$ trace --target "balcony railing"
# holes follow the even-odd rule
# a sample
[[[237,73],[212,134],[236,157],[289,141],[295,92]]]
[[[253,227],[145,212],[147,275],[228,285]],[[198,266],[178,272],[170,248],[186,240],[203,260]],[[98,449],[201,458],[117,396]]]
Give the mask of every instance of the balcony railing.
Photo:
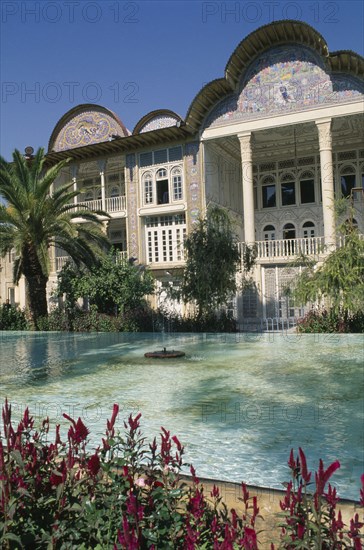
[[[85,201],[77,203],[76,209],[81,209],[85,208],[96,211],[97,210],[102,210],[102,200],[100,199],[96,199],[98,200],[93,200]]]
[[[276,240],[256,241],[255,244],[257,255],[256,257],[258,260],[265,259],[269,260],[274,259],[284,259],[302,255],[318,255],[324,251],[324,237],[312,237],[308,238],[288,239]],[[240,243],[241,251],[244,252],[245,243]]]
[[[72,261],[70,257],[68,256],[59,256],[55,258],[55,262],[56,272],[59,272],[66,264],[68,262],[72,263]]]
[[[106,198],[106,206],[105,210],[109,213],[121,212],[126,210],[126,197],[124,196],[118,196],[116,197]]]
[[[59,272],[64,266],[69,261],[72,265],[72,261],[70,257],[66,255],[67,256],[59,256],[55,258],[56,272]],[[128,257],[128,252],[126,251],[117,251],[116,258],[116,262],[121,262],[127,259]]]
[[[118,196],[116,197],[105,198],[105,211],[109,213],[113,213],[126,211],[126,196]],[[86,208],[97,211],[98,210],[103,210],[102,206],[102,202],[101,198],[96,200],[93,200],[78,202],[74,207],[76,211],[80,209]]]

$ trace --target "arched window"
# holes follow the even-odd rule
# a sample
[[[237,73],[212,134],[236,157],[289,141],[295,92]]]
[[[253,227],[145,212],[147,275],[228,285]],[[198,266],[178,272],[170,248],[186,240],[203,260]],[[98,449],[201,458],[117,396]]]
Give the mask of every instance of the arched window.
[[[269,240],[275,240],[275,227],[272,225],[266,225],[263,230],[264,240],[268,241]]]
[[[315,193],[314,176],[311,171],[306,171],[300,174],[300,200],[301,204],[311,203],[315,203]]]
[[[165,168],[162,168],[157,171],[156,176],[156,188],[157,200],[157,204],[165,204],[169,203],[169,185],[167,171]]]
[[[173,196],[173,200],[180,200],[183,198],[182,177],[182,172],[181,168],[177,167],[172,169],[172,178]]]
[[[315,235],[315,225],[313,222],[309,221],[308,221],[304,223],[302,227],[303,229],[303,237],[305,238],[314,237]]]
[[[295,179],[294,175],[290,173],[285,173],[281,178],[281,196],[282,206],[294,205],[296,203],[295,188]]]
[[[276,188],[275,179],[273,175],[268,175],[263,178],[262,183],[262,202],[263,208],[268,208],[276,206]]]
[[[296,237],[296,230],[294,224],[290,223],[288,223],[284,225],[283,230],[283,239],[295,239]]]
[[[355,167],[350,165],[340,168],[340,172],[341,192],[343,197],[350,197],[352,189],[357,186],[356,185]]]
[[[152,204],[153,202],[153,180],[151,172],[148,172],[143,175],[144,202],[144,204]]]

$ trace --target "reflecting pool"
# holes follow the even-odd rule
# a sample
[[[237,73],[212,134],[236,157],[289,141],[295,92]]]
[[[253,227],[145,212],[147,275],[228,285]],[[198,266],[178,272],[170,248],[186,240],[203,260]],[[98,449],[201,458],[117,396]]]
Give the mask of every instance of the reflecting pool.
[[[315,469],[321,456],[325,465],[338,458],[342,465],[333,478],[341,497],[358,499],[360,475],[363,471],[363,337],[359,335],[207,334],[96,334],[0,332],[0,397],[2,402],[8,397],[13,406],[14,417],[18,417],[27,404],[38,421],[48,415],[53,423],[61,422],[65,431],[69,424],[62,418],[63,411],[75,417],[81,416],[91,431],[92,440],[95,444],[100,441],[114,402],[119,402],[122,417],[142,411],[142,430],[149,439],[158,434],[161,425],[177,435],[186,448],[186,460],[193,463],[200,476],[280,488],[289,475],[287,461],[290,449],[301,447],[305,450],[310,468]],[[185,350],[186,357],[174,360],[144,359],[144,352],[164,348]]]

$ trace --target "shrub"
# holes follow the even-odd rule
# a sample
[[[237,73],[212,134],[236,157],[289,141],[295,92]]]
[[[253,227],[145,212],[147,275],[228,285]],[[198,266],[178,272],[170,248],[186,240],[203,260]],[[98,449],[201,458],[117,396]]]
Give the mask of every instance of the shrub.
[[[328,482],[332,475],[340,466],[339,461],[335,461],[325,469],[323,462],[320,460],[318,470],[315,474],[314,491],[312,495],[310,486],[312,473],[308,471],[306,457],[301,447],[296,460],[292,449],[288,463],[291,473],[291,480],[287,485],[285,497],[280,504],[285,520],[282,524],[281,541],[280,548],[291,550],[295,548],[329,550],[351,548],[358,550],[362,549],[360,530],[364,524],[360,522],[358,513],[351,521],[349,529],[345,530],[341,512],[336,510],[337,504],[339,500],[336,491]],[[364,506],[364,474],[362,477],[361,506]]]
[[[346,312],[341,312],[337,313],[332,310],[320,309],[312,309],[301,319],[297,322],[297,331],[303,333],[360,333],[364,332],[364,312],[358,312],[352,315],[351,315]]]
[[[0,438],[0,540],[1,548],[61,549],[65,548],[92,549],[122,549],[231,550],[239,548],[250,550],[258,550],[258,535],[255,524],[259,514],[257,497],[251,498],[246,485],[242,484],[243,513],[239,517],[234,509],[227,511],[216,485],[207,496],[191,465],[192,484],[188,487],[181,479],[181,471],[184,464],[184,448],[178,438],[162,427],[159,445],[155,439],[148,446],[140,430],[140,413],[124,422],[124,431],[121,435],[114,427],[120,408],[115,404],[100,445],[92,451],[88,450],[88,430],[80,417],[76,420],[64,414],[70,424],[67,444],[60,439],[60,425],[56,425],[54,441],[49,443],[49,418],[44,419],[39,430],[34,429],[34,421],[27,407],[17,427],[13,425],[10,406],[6,400],[3,410],[3,431]],[[337,496],[335,491],[327,482],[339,465],[336,461],[325,470],[321,460],[316,479],[316,489],[312,496],[307,490],[311,476],[307,469],[306,459],[301,449],[296,460],[292,452],[288,461],[293,476],[281,505],[284,520],[279,548],[290,550],[294,548],[325,549],[361,548],[360,522],[357,514],[352,520],[346,530],[339,511],[336,515]],[[360,503],[364,505],[364,475]]]
[[[155,314],[154,321],[154,330],[160,331],[163,330],[167,332],[237,332],[237,323],[232,315],[223,311],[218,313],[214,312],[207,313],[200,316],[196,315],[187,315],[183,317],[178,314],[161,309]]]
[[[28,328],[28,324],[25,313],[24,311],[17,308],[8,304],[4,304],[0,306],[0,330],[25,330]]]

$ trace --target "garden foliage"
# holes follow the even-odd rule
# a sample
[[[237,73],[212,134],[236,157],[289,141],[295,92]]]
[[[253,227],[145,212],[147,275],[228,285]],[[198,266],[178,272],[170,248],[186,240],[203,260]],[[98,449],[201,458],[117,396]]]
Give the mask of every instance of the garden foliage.
[[[162,427],[159,440],[148,444],[140,431],[140,414],[125,421],[123,434],[117,431],[115,423],[120,409],[115,403],[100,445],[90,451],[88,441],[89,431],[80,417],[76,420],[65,414],[69,426],[67,442],[62,441],[58,424],[51,442],[49,418],[43,420],[41,427],[37,430],[27,407],[17,427],[11,419],[11,407],[6,400],[3,410],[3,429],[0,440],[0,542],[2,548],[62,549],[75,548],[82,550],[91,549],[210,550],[259,549],[259,535],[255,524],[260,514],[257,498],[250,495],[246,485],[242,483],[242,513],[226,509],[216,485],[208,495],[191,465],[191,482],[188,486],[181,478],[181,470],[184,465],[184,448],[178,438]],[[315,477],[315,489],[311,496],[309,487],[311,475],[308,471],[304,453],[300,448],[299,455],[295,460],[292,450],[288,463],[293,475],[281,504],[283,518],[281,539],[277,548],[292,550],[297,548],[328,549],[361,548],[360,522],[357,515],[347,527],[343,524],[341,513],[336,511],[337,499],[335,490],[327,483],[340,464],[336,461],[326,469],[321,461]],[[364,489],[361,490],[361,504],[364,505]]]
[[[0,330],[24,330],[28,329],[28,325],[26,317],[24,312],[16,307],[5,304],[0,306]]]
[[[217,206],[212,206],[207,212],[205,218],[199,219],[196,225],[186,238],[184,244],[184,249],[186,257],[186,263],[183,273],[181,288],[181,294],[185,303],[195,303],[197,307],[197,316],[201,317],[209,314],[223,305],[236,293],[236,274],[240,264],[240,253],[238,248],[236,236],[234,235],[232,222],[227,211]]]

